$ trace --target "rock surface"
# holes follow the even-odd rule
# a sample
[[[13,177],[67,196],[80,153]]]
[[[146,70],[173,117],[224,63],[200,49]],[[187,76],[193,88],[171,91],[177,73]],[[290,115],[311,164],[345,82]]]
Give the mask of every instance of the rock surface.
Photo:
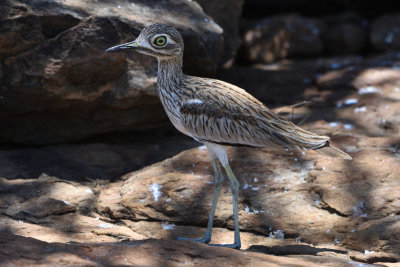
[[[241,52],[242,59],[249,62],[257,62],[270,63],[284,58],[304,56],[312,56],[319,55],[323,49],[323,44],[321,38],[321,34],[325,26],[321,20],[302,17],[297,15],[281,15],[269,17],[264,19],[246,22],[243,31],[243,46]]]
[[[354,266],[357,262],[343,258],[334,259],[323,249],[313,249],[315,254],[295,256],[275,256],[252,252],[237,251],[224,248],[215,248],[205,245],[191,242],[165,241],[151,239],[143,241],[115,242],[109,242],[100,244],[84,243],[69,243],[66,247],[63,243],[46,242],[13,234],[9,232],[0,232],[0,261],[3,266],[30,266],[40,264],[62,266],[151,266],[231,266],[237,265],[244,266],[280,266],[284,265],[297,266],[338,266]],[[13,249],[19,252],[14,258],[8,257]],[[39,261],[37,255],[41,255],[44,260]],[[313,256],[320,253],[320,256]]]
[[[396,54],[388,54],[369,58],[349,57],[285,62],[226,70],[221,74],[226,80],[235,81],[264,100],[271,96],[271,102],[291,104],[306,100],[311,102],[294,109],[277,106],[274,110],[317,133],[330,135],[334,143],[353,156],[352,162],[332,159],[310,152],[304,154],[292,151],[248,148],[230,149],[231,165],[240,182],[239,210],[242,244],[242,251],[207,246],[196,243],[175,241],[178,236],[195,238],[204,235],[213,188],[213,172],[206,149],[179,135],[169,129],[125,136],[105,137],[84,143],[34,148],[1,147],[0,160],[0,253],[1,266],[30,265],[160,265],[209,265],[277,266],[288,265],[311,266],[395,266],[399,263],[400,211],[400,145],[399,134],[400,88]],[[233,239],[232,206],[229,186],[224,184],[217,209],[212,243],[231,243]],[[279,90],[290,84],[294,92],[281,101]]]
[[[399,13],[395,14],[390,14],[379,17],[372,22],[370,36],[371,42],[373,46],[380,50],[400,50],[400,29],[399,25],[400,21]]]
[[[196,2],[179,0],[180,1],[121,1],[116,4],[112,1],[100,1],[93,5],[91,1],[29,1],[8,0],[0,6],[2,16],[0,24],[0,94],[1,124],[0,141],[9,141],[28,144],[49,144],[81,139],[95,134],[132,129],[139,129],[159,125],[167,120],[156,94],[155,86],[157,65],[155,59],[136,53],[104,54],[103,51],[110,46],[133,40],[143,27],[155,23],[167,23],[176,27],[182,32],[186,44],[184,62],[185,72],[208,76],[215,73],[224,46],[223,29],[208,16]]]
[[[224,45],[223,54],[221,58],[219,63],[225,68],[230,67],[232,64],[236,55],[236,52],[239,47],[240,42],[239,29],[239,22],[242,11],[244,0],[234,0],[236,1],[228,0],[222,1],[196,0],[202,7],[204,9],[205,13],[212,17],[218,25],[220,25],[223,29]]]
[[[94,139],[89,143],[71,144],[67,144],[48,146],[38,148],[34,147],[23,147],[11,149],[4,148],[0,154],[0,177],[6,177],[10,179],[20,178],[27,179],[34,177],[38,177],[43,173],[53,176],[72,181],[97,180],[113,180],[127,173],[144,167],[174,155],[186,149],[194,147],[199,144],[188,137],[176,135],[176,131],[172,125],[168,127],[158,128],[156,132],[150,131],[138,131],[110,136],[104,136]]]
[[[353,134],[351,135],[337,135],[336,139],[354,158],[353,162],[348,162],[310,155],[304,156],[290,152],[281,152],[264,149],[236,149],[231,151],[231,165],[237,176],[241,185],[239,204],[241,231],[304,241],[310,244],[334,244],[347,247],[360,251],[377,251],[384,252],[398,260],[396,253],[400,248],[395,240],[400,234],[395,225],[400,222],[400,217],[396,215],[400,207],[400,200],[396,193],[400,188],[398,177],[400,170],[397,147],[399,143],[386,138],[369,138]],[[182,153],[172,158],[123,177],[123,181],[107,185],[98,198],[97,209],[100,213],[115,220],[150,221],[168,222],[180,225],[206,225],[213,187],[212,182],[213,178],[212,169],[209,165],[209,158],[206,150],[197,148]],[[223,190],[215,217],[215,226],[232,228],[231,198],[228,185]],[[198,237],[202,233],[192,234],[188,236]],[[384,246],[379,240],[387,240]],[[188,169],[193,172],[187,174]]]

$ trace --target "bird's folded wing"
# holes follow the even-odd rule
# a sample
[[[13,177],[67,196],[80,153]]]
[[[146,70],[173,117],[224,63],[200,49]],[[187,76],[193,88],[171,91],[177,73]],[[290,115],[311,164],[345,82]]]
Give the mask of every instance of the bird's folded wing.
[[[276,146],[300,149],[312,149],[322,145],[330,138],[323,136],[319,136],[306,131],[296,126],[290,122],[282,119],[265,107],[259,102],[246,93],[246,97],[250,96],[251,98],[245,99],[234,94],[224,94],[214,92],[211,97],[206,90],[194,94],[193,98],[183,102],[180,111],[183,125],[186,131],[195,138],[201,141],[233,145],[245,145],[257,147],[272,147]],[[252,103],[253,98],[256,102]]]

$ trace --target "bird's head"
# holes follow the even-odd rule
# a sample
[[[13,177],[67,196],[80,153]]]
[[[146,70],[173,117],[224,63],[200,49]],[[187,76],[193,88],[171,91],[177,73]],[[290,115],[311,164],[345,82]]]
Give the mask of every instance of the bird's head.
[[[160,59],[181,56],[183,52],[184,46],[183,40],[179,32],[174,28],[170,26],[162,24],[154,24],[150,26],[143,29],[137,39],[131,42],[115,46],[109,48],[104,52],[112,52],[124,50],[129,49],[134,49],[138,52],[156,57]]]

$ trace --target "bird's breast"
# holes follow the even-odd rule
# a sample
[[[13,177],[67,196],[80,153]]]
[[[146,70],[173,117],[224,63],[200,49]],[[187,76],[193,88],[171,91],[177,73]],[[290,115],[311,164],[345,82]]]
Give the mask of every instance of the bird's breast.
[[[170,92],[159,86],[158,89],[160,100],[168,117],[174,126],[181,132],[187,135],[191,136],[185,129],[182,122],[182,119],[180,111],[181,104],[183,101],[181,97],[175,92]]]

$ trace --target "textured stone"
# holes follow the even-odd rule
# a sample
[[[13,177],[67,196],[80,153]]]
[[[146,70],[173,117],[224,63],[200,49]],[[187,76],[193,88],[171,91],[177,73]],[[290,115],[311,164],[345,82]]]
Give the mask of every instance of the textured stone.
[[[186,1],[121,1],[117,4],[112,1],[101,1],[94,4],[90,1],[30,1],[7,0],[1,7],[2,18],[0,24],[0,53],[1,65],[0,88],[1,124],[0,141],[8,141],[31,144],[46,144],[77,140],[100,133],[153,127],[165,122],[166,118],[158,99],[155,88],[157,65],[155,59],[135,53],[104,54],[103,51],[110,46],[133,40],[144,26],[155,23],[167,23],[177,27],[182,33],[185,43],[185,53],[184,64],[186,72],[201,75],[212,75],[216,70],[223,48],[223,30],[207,16],[196,2]]]
[[[381,218],[397,212],[400,203],[395,192],[400,189],[397,177],[400,171],[396,154],[386,152],[386,148],[397,144],[385,138],[380,139],[346,135],[336,138],[355,159],[349,163],[316,155],[311,152],[306,157],[296,153],[263,149],[235,149],[230,152],[232,167],[235,171],[241,185],[239,204],[239,210],[241,229],[267,235],[281,229],[289,238],[298,238],[314,244],[342,242],[345,234],[357,229],[357,225],[369,218]],[[206,225],[213,187],[211,183],[213,176],[206,150],[195,148],[142,170],[125,176],[122,182],[107,185],[99,196],[97,208],[99,212],[117,220],[125,219],[166,221],[177,224]],[[215,226],[232,228],[231,198],[228,185],[223,188],[215,218]],[[348,194],[357,190],[356,194]],[[385,163],[384,168],[378,167]],[[192,173],[185,172],[188,168]]]
[[[353,156],[352,162],[333,159],[312,152],[302,153],[282,150],[245,148],[234,148],[229,151],[232,168],[240,182],[239,201],[239,213],[242,243],[242,251],[211,247],[190,242],[175,241],[177,237],[199,238],[204,234],[213,190],[213,172],[205,146],[192,148],[194,144],[176,131],[164,130],[136,133],[92,140],[94,142],[29,148],[2,145],[0,153],[0,202],[0,260],[3,265],[143,265],[218,265],[281,266],[285,264],[304,266],[367,266],[380,264],[384,266],[397,266],[399,261],[400,158],[400,148],[398,136],[400,93],[396,67],[397,61],[395,53],[368,58],[350,57],[282,62],[278,64],[252,66],[223,72],[226,77],[234,78],[252,93],[258,90],[267,100],[269,92],[275,104],[280,103],[279,90],[292,83],[296,93],[287,95],[284,104],[306,100],[311,102],[295,109],[278,106],[274,110],[314,132],[331,136],[333,143]],[[217,207],[212,243],[231,243],[233,239],[232,202],[229,186],[225,184]],[[350,78],[331,75],[332,86],[322,83],[329,74],[339,71],[350,72],[356,70]],[[295,78],[283,81],[284,75]],[[269,81],[266,88],[262,81]]]
[[[317,19],[312,19],[303,17],[296,15],[282,15],[269,17],[264,19],[247,22],[243,30],[243,40],[242,57],[245,61],[256,62],[270,63],[280,59],[305,56],[315,56],[320,54],[323,49],[323,44],[321,38],[322,31],[324,31],[325,26],[323,22]]]
[[[13,234],[7,231],[0,231],[0,260],[3,266],[32,266],[36,265],[77,266],[89,266],[93,265],[112,266],[118,265],[141,266],[179,266],[183,265],[192,266],[232,266],[236,265],[245,266],[280,266],[284,265],[299,266],[354,266],[357,262],[342,258],[329,255],[314,256],[308,255],[292,256],[288,257],[268,255],[260,253],[239,251],[225,248],[217,248],[198,243],[174,241],[149,240],[120,243],[112,242],[95,245],[88,243],[69,243],[67,246],[61,243],[49,243]]]
[[[240,43],[239,32],[239,22],[242,11],[244,0],[234,0],[236,1],[228,0],[222,1],[196,0],[202,7],[204,9],[205,13],[212,17],[223,29],[224,45],[223,54],[220,63],[224,68],[230,67],[234,60],[235,55]]]
[[[152,130],[136,132],[132,132],[110,136],[104,136],[91,140],[93,143],[71,144],[56,145],[41,147],[24,147],[10,150],[6,149],[2,149],[0,155],[0,177],[4,177],[8,179],[27,179],[40,176],[42,173],[67,180],[77,181],[81,181],[90,179],[111,180],[115,179],[128,172],[142,168],[148,165],[165,159],[172,156],[181,151],[199,145],[195,141],[178,133],[172,126],[159,128],[156,131]]]
[[[55,177],[51,177],[44,174],[36,179],[19,180],[21,179],[11,180],[0,178],[0,190],[1,194],[0,198],[1,208],[1,212],[12,217],[22,219],[26,217],[41,218],[53,215],[71,213],[77,211],[82,211],[89,210],[93,204],[93,199],[96,195],[96,190],[94,191],[89,187],[76,183],[63,181]]]

